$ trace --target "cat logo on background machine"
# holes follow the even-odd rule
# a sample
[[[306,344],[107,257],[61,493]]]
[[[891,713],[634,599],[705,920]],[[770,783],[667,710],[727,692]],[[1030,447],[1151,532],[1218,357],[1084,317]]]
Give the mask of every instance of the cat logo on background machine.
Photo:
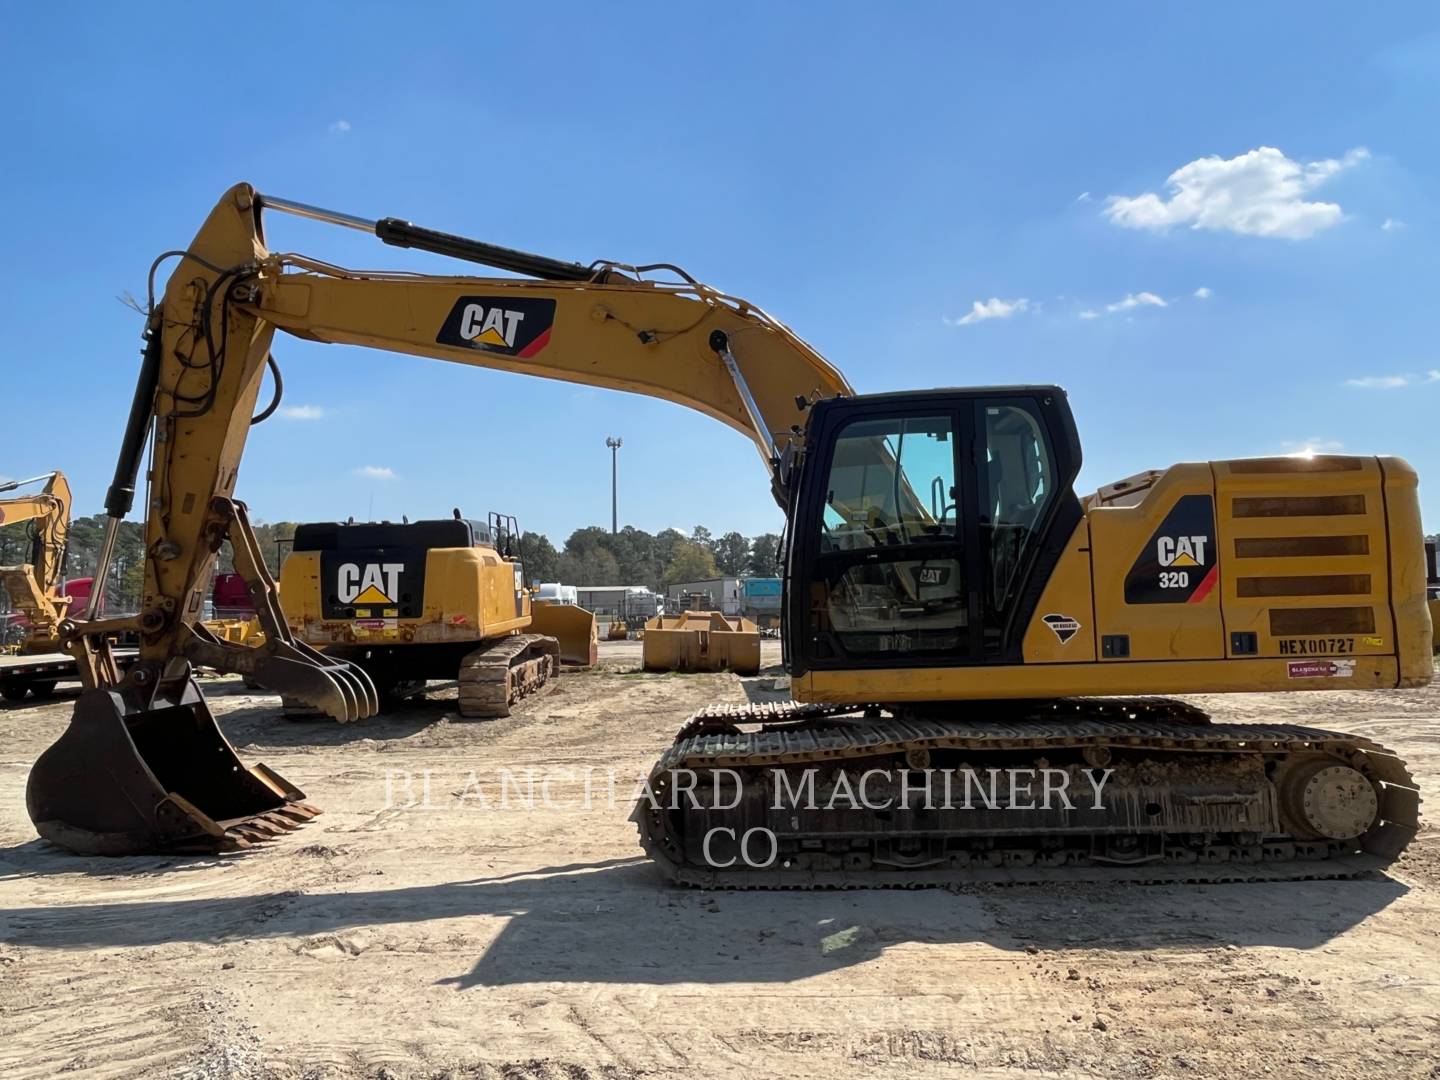
[[[396,562],[358,564],[346,562],[340,565],[337,572],[337,596],[342,604],[396,604],[399,593],[398,581],[405,564]]]
[[[320,578],[326,584],[321,595],[322,618],[333,620],[355,620],[358,627],[366,629],[394,628],[398,618],[417,618],[422,614],[426,557],[424,550],[398,545],[393,547],[320,551]]]
[[[1210,495],[1186,495],[1179,498],[1134,563],[1125,580],[1125,602],[1133,604],[1177,603],[1200,603],[1212,591],[1218,579],[1218,562],[1216,553],[1213,500]]]

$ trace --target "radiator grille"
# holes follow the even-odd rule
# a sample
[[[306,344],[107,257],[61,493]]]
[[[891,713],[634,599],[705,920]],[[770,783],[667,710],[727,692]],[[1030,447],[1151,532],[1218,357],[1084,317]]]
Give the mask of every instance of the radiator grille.
[[[1363,515],[1366,511],[1365,495],[1361,494],[1352,495],[1235,497],[1232,502],[1232,513],[1235,518],[1323,516]]]
[[[1237,596],[1245,598],[1332,595],[1368,595],[1371,591],[1371,576],[1367,574],[1350,574],[1346,575],[1323,575],[1244,577],[1237,579]]]
[[[1335,634],[1370,634],[1375,632],[1375,618],[1373,609],[1368,607],[1335,607],[1331,608],[1270,609],[1270,629],[1272,637]]]
[[[1289,558],[1331,556],[1368,555],[1370,551],[1369,537],[1365,535],[1339,535],[1333,536],[1277,537],[1237,538],[1234,543],[1235,556],[1239,558]]]

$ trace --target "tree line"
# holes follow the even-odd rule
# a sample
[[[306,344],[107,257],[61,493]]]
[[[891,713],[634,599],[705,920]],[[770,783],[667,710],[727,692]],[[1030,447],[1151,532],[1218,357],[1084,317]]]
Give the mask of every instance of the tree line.
[[[688,536],[673,528],[654,534],[628,526],[614,534],[596,525],[575,530],[558,550],[544,533],[524,534],[521,546],[526,578],[533,582],[559,582],[581,586],[643,585],[659,591],[669,584],[726,576],[775,576],[778,572],[779,536],[769,533],[750,538],[732,530],[717,537],[699,525]],[[120,522],[106,591],[108,612],[137,611],[140,605],[143,586],[144,524],[138,521]],[[65,578],[93,577],[107,518],[100,514],[72,519],[67,546]],[[252,523],[260,549],[272,574],[278,577],[280,562],[297,525],[292,522]],[[0,527],[0,566],[29,562],[31,546],[29,522]],[[220,551],[220,572],[234,570],[228,544]],[[9,611],[8,598],[0,587],[0,611]]]
[[[579,586],[642,585],[658,591],[671,584],[728,576],[777,576],[780,537],[772,532],[748,538],[736,530],[715,536],[704,526],[696,526],[689,536],[673,528],[653,534],[629,525],[614,534],[599,526],[589,526],[572,532],[560,550],[543,534],[526,534],[522,542],[526,577],[532,581],[555,582]]]

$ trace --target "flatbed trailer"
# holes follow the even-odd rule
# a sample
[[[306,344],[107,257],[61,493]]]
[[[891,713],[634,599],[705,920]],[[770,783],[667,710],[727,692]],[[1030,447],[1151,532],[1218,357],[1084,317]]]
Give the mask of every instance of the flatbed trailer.
[[[59,681],[79,681],[78,666],[74,658],[64,653],[0,655],[0,697],[9,702],[20,702],[27,698],[42,699],[50,697]],[[138,654],[136,649],[117,649],[114,655],[121,669],[130,665]]]

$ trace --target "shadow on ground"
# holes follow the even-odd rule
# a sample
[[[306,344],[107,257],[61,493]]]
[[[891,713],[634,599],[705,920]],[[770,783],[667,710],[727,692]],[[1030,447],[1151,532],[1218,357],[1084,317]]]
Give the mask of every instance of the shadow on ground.
[[[171,899],[12,908],[0,914],[0,939],[12,945],[62,949],[150,947],[179,942],[212,943],[282,937],[301,939],[368,928],[383,936],[385,925],[496,915],[509,919],[467,972],[435,980],[458,989],[545,981],[670,983],[785,982],[862,963],[896,944],[983,942],[1002,949],[1199,949],[1259,945],[1306,949],[1321,945],[1390,905],[1409,890],[1386,876],[1347,882],[1186,886],[1017,886],[961,890],[709,893],[668,887],[643,858],[543,867],[524,873],[409,887],[333,892],[276,891],[231,898]],[[0,851],[0,868],[14,880],[57,858],[76,870],[74,858],[36,842]],[[154,873],[162,860],[106,860],[112,871],[133,862]],[[337,855],[331,864],[342,871],[347,859]]]

